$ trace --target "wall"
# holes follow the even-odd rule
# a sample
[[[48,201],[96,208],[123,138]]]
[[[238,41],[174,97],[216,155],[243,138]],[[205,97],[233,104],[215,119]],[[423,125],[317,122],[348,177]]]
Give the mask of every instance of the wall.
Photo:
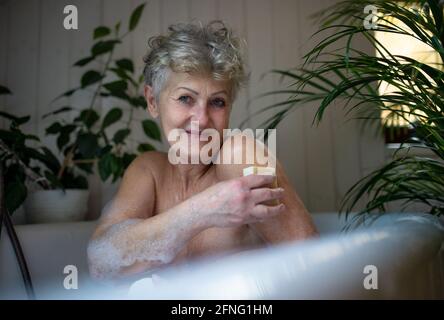
[[[15,94],[0,100],[1,107],[19,114],[31,114],[34,121],[25,128],[42,136],[48,123],[40,117],[46,112],[55,108],[49,103],[55,96],[78,84],[82,71],[70,67],[75,61],[87,54],[92,43],[92,29],[101,24],[113,24],[118,20],[125,20],[141,1],[93,0],[29,0],[9,1],[0,1],[0,83],[6,84]],[[248,46],[247,56],[252,73],[250,85],[240,94],[232,114],[232,127],[237,127],[240,122],[260,107],[273,102],[277,98],[255,99],[258,95],[273,89],[283,88],[285,84],[270,75],[263,77],[264,73],[274,68],[289,68],[299,65],[302,56],[315,42],[308,39],[317,28],[309,18],[311,14],[335,2],[331,0],[313,0],[309,1],[281,0],[149,0],[138,28],[117,52],[117,56],[131,56],[136,63],[137,70],[141,72],[143,67],[142,57],[146,49],[146,40],[151,36],[165,31],[169,24],[180,21],[222,19],[246,39]],[[375,138],[371,132],[360,132],[356,122],[344,122],[343,112],[340,106],[329,111],[320,126],[313,128],[311,124],[317,105],[305,105],[293,112],[278,128],[277,152],[295,188],[310,211],[336,211],[343,196],[354,182],[384,161],[384,142]],[[116,190],[116,186],[103,185],[94,176],[91,180],[92,200],[92,211],[97,212]],[[66,30],[62,27],[63,19],[63,7],[68,4],[77,5],[79,12],[79,31]],[[87,103],[89,93],[71,97],[66,103],[80,107]],[[256,127],[264,117],[249,120],[249,126]],[[45,138],[45,143],[54,148],[56,142],[51,138]],[[99,106],[105,111],[113,105],[99,102]],[[137,119],[146,118],[145,112],[138,112]]]

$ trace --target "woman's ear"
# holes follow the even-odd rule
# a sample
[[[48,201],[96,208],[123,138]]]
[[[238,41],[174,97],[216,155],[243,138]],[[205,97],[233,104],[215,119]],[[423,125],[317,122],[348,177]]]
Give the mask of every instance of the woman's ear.
[[[146,85],[144,87],[144,94],[147,104],[149,113],[150,113],[153,118],[157,118],[159,115],[159,110],[156,99],[154,93],[152,86]]]

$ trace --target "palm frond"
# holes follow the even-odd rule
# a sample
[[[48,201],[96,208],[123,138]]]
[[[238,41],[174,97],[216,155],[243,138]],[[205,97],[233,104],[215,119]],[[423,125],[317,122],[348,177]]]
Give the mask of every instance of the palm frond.
[[[408,156],[395,159],[362,179],[351,187],[344,198],[341,210],[347,215],[355,209],[359,200],[365,197],[369,199],[364,209],[360,210],[351,223],[364,221],[367,214],[375,211],[386,212],[388,203],[400,201],[403,210],[413,203],[420,203],[426,206],[430,214],[441,215],[444,211],[444,42],[443,3],[437,0],[408,0],[404,1],[362,0],[345,0],[315,15],[322,27],[312,37],[323,37],[314,47],[303,56],[304,61],[300,67],[289,70],[271,70],[283,79],[289,80],[290,84],[283,90],[268,92],[262,96],[275,95],[286,98],[255,112],[255,114],[274,110],[275,114],[262,123],[266,128],[275,128],[290,112],[308,103],[316,103],[317,108],[313,122],[319,124],[327,110],[337,101],[341,101],[348,117],[352,115],[367,125],[374,124],[377,131],[397,119],[401,119],[414,129],[422,144],[416,147],[430,149],[440,160]],[[365,29],[364,21],[366,17],[362,10],[369,4],[377,8],[377,32],[406,36],[425,44],[441,58],[436,64],[428,64],[407,56],[394,54],[379,41],[372,30]],[[354,47],[354,39],[360,35],[373,47],[375,54],[364,52]],[[381,85],[390,85],[393,90],[380,94]],[[382,111],[388,114],[382,122],[380,116]],[[341,47],[337,49],[337,43],[344,43]]]

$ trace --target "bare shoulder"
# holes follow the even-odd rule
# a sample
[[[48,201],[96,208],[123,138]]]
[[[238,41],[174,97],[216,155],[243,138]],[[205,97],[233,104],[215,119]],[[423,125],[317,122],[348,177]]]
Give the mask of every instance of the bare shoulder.
[[[147,151],[140,155],[133,161],[131,165],[134,165],[136,169],[143,170],[152,174],[160,170],[164,169],[168,162],[168,158],[166,153],[157,151]]]
[[[163,160],[164,156],[161,152],[154,151],[150,151],[139,155],[134,159],[126,170],[122,179],[119,191],[124,192],[128,186],[136,183],[140,185],[139,183],[149,183],[153,178],[154,173],[160,170],[165,165]]]
[[[222,159],[216,159],[219,164],[215,164],[217,176],[221,180],[227,180],[243,176],[243,169],[250,166],[271,166],[276,168],[277,186],[284,189],[284,193],[280,201],[287,208],[284,212],[277,216],[260,223],[249,224],[249,227],[254,229],[267,243],[278,243],[308,238],[316,234],[316,229],[311,217],[297,193],[290,182],[285,172],[283,167],[275,157],[274,153],[260,140],[248,135],[241,138],[237,135],[226,140],[225,141],[219,153]],[[268,156],[272,157],[272,164],[263,163],[261,156]],[[223,160],[231,160],[231,164],[228,164]],[[225,158],[224,151],[226,154],[227,158]]]
[[[150,151],[142,154],[135,158],[125,172],[119,191],[118,196],[122,193],[126,197],[131,197],[130,193],[134,192],[134,187],[137,186],[137,190],[146,191],[150,191],[150,194],[154,194],[156,183],[159,174],[163,173],[168,165],[168,159],[166,153],[155,151]],[[147,196],[146,192],[144,196]]]
[[[242,176],[244,168],[255,165],[256,166],[267,166],[263,159],[267,158],[272,159],[273,163],[277,163],[275,157],[269,151],[266,145],[261,141],[252,136],[239,133],[236,133],[226,139],[223,144],[216,160],[216,164],[215,166],[217,175],[220,180],[226,180]]]
[[[162,168],[165,164],[165,156],[160,152],[151,151],[143,153],[133,160],[125,172],[116,194],[112,200],[103,208],[101,219],[98,229],[99,233],[111,225],[127,219],[144,219],[152,217],[154,208],[156,191],[156,185],[155,172],[161,172]]]

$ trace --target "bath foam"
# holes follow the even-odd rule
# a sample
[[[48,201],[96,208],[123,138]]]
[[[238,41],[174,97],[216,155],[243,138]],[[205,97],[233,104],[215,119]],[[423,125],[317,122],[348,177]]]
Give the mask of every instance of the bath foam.
[[[120,232],[125,231],[128,227],[137,223],[141,220],[137,219],[129,219],[127,220],[112,226],[100,237],[90,241],[87,250],[89,259],[96,259],[100,260],[100,263],[95,263],[94,267],[91,271],[97,278],[114,277],[116,276],[122,263],[122,259],[119,248],[112,240]]]
[[[133,237],[128,229],[144,220],[140,219],[127,219],[110,227],[107,232],[97,239],[90,241],[88,248],[88,256],[100,261],[91,272],[99,279],[112,278],[117,277],[120,269],[131,265],[137,262],[143,262],[152,261],[162,263],[169,263],[175,256],[171,253],[165,253],[165,249],[168,249],[168,243],[172,240],[166,239],[139,241]]]

